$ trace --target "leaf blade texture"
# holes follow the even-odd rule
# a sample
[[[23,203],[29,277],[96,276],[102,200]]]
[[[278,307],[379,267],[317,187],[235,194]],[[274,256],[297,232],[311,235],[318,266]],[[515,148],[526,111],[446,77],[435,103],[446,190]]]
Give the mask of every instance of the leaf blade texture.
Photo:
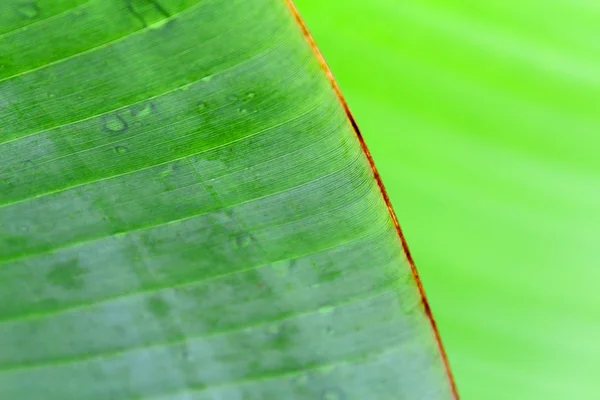
[[[10,2],[4,3],[0,45],[0,397],[27,399],[305,399],[443,399],[452,397],[440,350],[394,221],[351,120],[287,3],[275,0],[69,1]]]

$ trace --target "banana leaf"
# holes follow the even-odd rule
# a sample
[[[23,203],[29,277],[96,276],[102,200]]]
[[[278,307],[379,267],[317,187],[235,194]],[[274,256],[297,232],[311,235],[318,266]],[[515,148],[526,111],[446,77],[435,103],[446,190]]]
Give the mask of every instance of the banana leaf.
[[[431,304],[463,400],[600,399],[600,280],[598,235],[600,224],[600,89],[599,2],[584,0],[503,0],[499,1],[393,0],[297,0],[298,6],[356,116],[400,220]]]
[[[236,399],[447,399],[457,397],[441,344],[408,250],[366,147],[337,87],[292,4],[282,0],[4,0],[0,6],[0,399],[38,400],[147,399],[165,400]]]

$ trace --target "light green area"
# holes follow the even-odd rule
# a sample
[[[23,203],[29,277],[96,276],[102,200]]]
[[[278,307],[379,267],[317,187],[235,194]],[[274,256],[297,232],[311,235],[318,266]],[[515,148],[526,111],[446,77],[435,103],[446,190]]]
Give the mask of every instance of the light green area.
[[[296,399],[345,400],[450,399],[449,387],[430,325],[393,224],[366,159],[340,103],[283,0],[183,0],[38,1],[4,0],[1,7],[0,68],[0,400],[271,400]]]
[[[420,272],[463,400],[600,399],[600,40],[600,2],[577,0],[475,1],[409,0],[297,0],[298,6],[341,87],[375,158]]]

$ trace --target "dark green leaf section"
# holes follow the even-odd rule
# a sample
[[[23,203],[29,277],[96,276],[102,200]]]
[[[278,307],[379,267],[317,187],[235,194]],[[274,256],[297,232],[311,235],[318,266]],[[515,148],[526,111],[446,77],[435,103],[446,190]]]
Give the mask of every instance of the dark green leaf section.
[[[24,30],[29,26],[54,17],[59,16],[63,13],[79,7],[90,0],[65,0],[61,1],[51,0],[5,0],[0,3],[0,34],[4,34],[19,30]]]
[[[451,399],[439,350],[394,225],[359,142],[336,95],[285,3],[279,0],[165,0],[5,1],[0,6],[0,295],[0,399],[124,399],[191,400],[210,399]]]
[[[11,20],[5,24],[0,21],[0,79],[14,75],[55,62],[82,52],[89,52],[98,47],[108,46],[122,38],[150,26],[174,19],[179,14],[183,14],[202,0],[173,0],[164,5],[149,0],[115,0],[59,1],[51,0],[41,1],[4,0],[0,6],[8,8],[1,15]],[[11,23],[21,27],[7,31]],[[24,42],[37,44],[34,46],[23,46]],[[27,17],[28,12],[32,17]]]

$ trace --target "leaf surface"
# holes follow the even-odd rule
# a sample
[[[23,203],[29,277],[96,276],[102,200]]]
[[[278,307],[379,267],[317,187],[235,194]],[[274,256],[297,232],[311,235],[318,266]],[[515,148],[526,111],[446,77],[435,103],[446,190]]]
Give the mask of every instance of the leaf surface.
[[[149,0],[29,1],[7,0],[0,8],[0,399],[328,399],[449,399],[452,393],[436,336],[396,225],[355,128],[289,4],[280,0]]]

